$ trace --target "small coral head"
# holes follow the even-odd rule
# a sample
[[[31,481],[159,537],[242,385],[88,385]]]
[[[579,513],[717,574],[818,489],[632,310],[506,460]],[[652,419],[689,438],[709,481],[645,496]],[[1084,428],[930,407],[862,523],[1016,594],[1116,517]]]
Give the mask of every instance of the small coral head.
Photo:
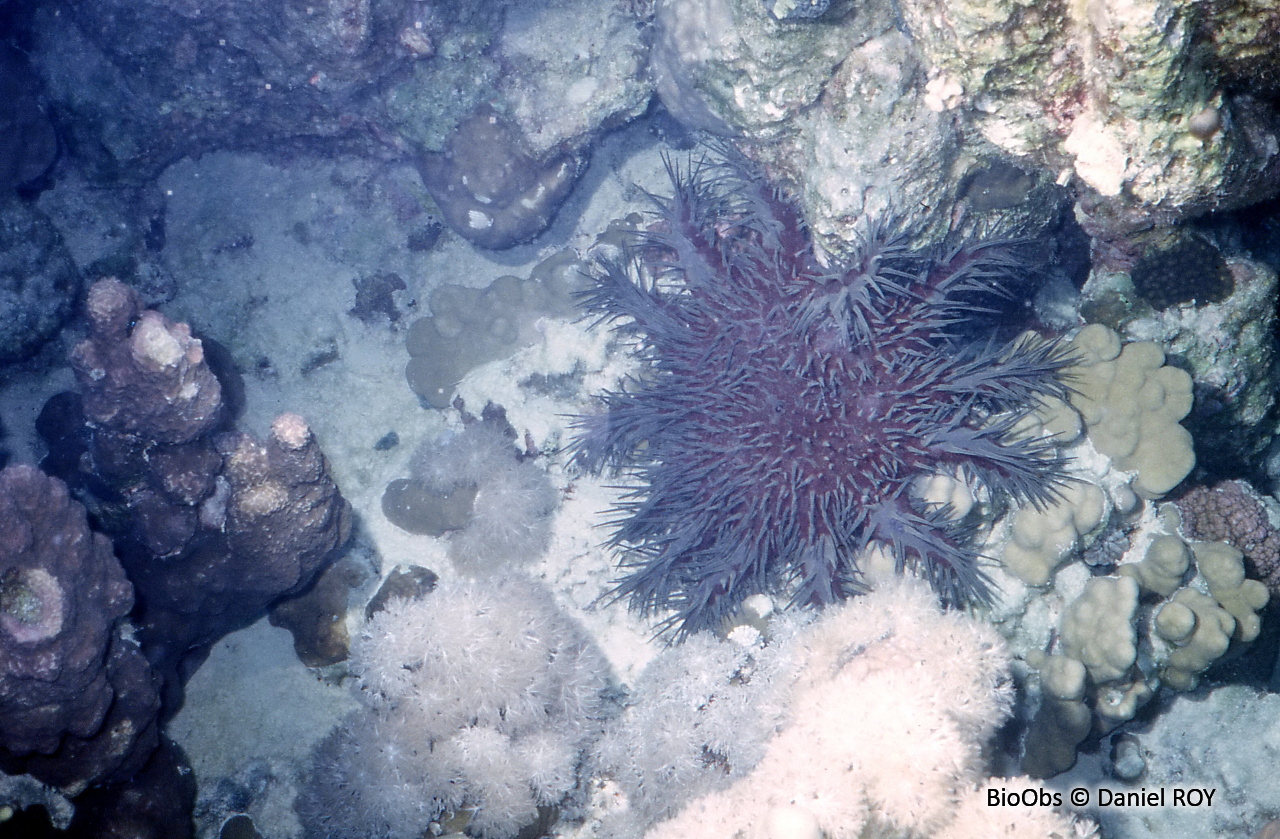
[[[674,193],[654,199],[658,216],[624,260],[601,264],[586,302],[595,315],[638,338],[648,369],[620,390],[602,395],[602,413],[580,418],[573,460],[587,470],[621,469],[634,473],[640,485],[619,504],[612,545],[626,549],[625,575],[615,591],[643,613],[673,610],[668,622],[680,635],[715,626],[750,594],[789,591],[795,603],[821,606],[864,590],[857,558],[872,545],[887,547],[899,567],[921,571],[951,604],[982,600],[990,593],[969,528],[914,498],[911,487],[922,475],[954,475],[1020,501],[1045,504],[1065,478],[1050,443],[1017,434],[1017,420],[1044,396],[1066,397],[1060,374],[1071,360],[1055,343],[1030,341],[973,343],[956,337],[1018,266],[1009,248],[998,243],[967,243],[926,252],[910,250],[883,225],[871,225],[859,253],[837,266],[821,266],[796,209],[737,161],[679,166],[668,163]]]

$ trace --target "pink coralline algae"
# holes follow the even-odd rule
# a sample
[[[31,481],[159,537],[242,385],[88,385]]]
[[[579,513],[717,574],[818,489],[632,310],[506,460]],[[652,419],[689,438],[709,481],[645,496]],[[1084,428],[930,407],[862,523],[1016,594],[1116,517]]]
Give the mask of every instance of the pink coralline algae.
[[[73,795],[97,782],[125,777],[137,770],[157,744],[154,720],[159,708],[157,687],[150,668],[136,644],[123,636],[121,622],[133,606],[134,592],[106,537],[90,531],[84,506],[70,498],[65,484],[28,465],[13,465],[0,472],[0,764],[7,772],[26,772]]]
[[[1245,481],[1233,480],[1219,483],[1213,486],[1196,486],[1175,502],[1181,514],[1183,530],[1189,538],[1208,541],[1225,541],[1243,553],[1251,576],[1263,581],[1273,593],[1280,592],[1280,531],[1272,524],[1262,503],[1254,490]]]

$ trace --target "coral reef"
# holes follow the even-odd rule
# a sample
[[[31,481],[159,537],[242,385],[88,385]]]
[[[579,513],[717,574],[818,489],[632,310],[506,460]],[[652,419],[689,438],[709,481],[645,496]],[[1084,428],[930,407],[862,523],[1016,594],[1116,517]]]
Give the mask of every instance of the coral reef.
[[[15,465],[0,471],[0,763],[8,773],[27,773],[74,796],[95,783],[128,778],[142,766],[158,743],[155,718],[159,708],[157,685],[150,668],[122,622],[133,606],[133,590],[106,537],[90,531],[84,507],[69,497],[65,484],[29,466]]]
[[[1156,503],[1181,484],[1196,464],[1191,435],[1180,423],[1192,408],[1192,378],[1168,363],[1160,346],[1152,342],[1123,343],[1117,333],[1097,323],[1081,328],[1066,345],[1075,362],[1062,376],[1073,387],[1067,400],[1049,398],[1023,420],[1022,432],[1035,439],[1053,440],[1061,448],[1074,482],[1041,507],[1021,506],[994,524],[986,543],[1002,565],[991,573],[1001,593],[988,614],[1029,669],[1018,676],[1039,675],[1025,682],[1035,714],[1028,717],[1021,769],[1034,777],[1051,777],[1072,767],[1079,744],[1106,734],[1132,719],[1162,690],[1194,690],[1204,672],[1228,652],[1256,640],[1268,592],[1257,580],[1246,580],[1242,554],[1226,543],[1185,539],[1219,537],[1181,527],[1171,504]]]
[[[747,596],[783,589],[794,580],[793,602],[813,605],[834,602],[862,590],[857,556],[874,542],[889,545],[898,567],[918,567],[951,602],[984,599],[987,588],[968,529],[919,497],[918,482],[943,474],[1040,507],[1052,501],[1063,476],[1051,442],[1018,434],[1017,421],[1043,397],[1067,397],[1059,375],[1069,360],[1057,345],[1041,341],[966,343],[955,338],[981,299],[1017,270],[1013,256],[999,245],[967,243],[932,252],[910,252],[883,229],[869,229],[860,259],[825,267],[815,260],[796,210],[737,163],[699,163],[686,173],[669,164],[675,194],[658,200],[657,226],[639,237],[626,261],[602,263],[588,304],[595,313],[639,338],[650,371],[623,390],[604,395],[604,412],[583,418],[573,460],[584,469],[631,468],[645,487],[624,503],[612,544],[632,549],[623,563],[629,572],[616,591],[644,613],[674,610],[665,623],[684,633],[715,625]]]
[[[265,443],[239,432],[224,431],[223,389],[208,365],[203,346],[186,324],[175,324],[156,311],[144,310],[134,290],[115,280],[101,280],[91,288],[85,300],[91,335],[71,352],[82,394],[55,397],[45,411],[60,414],[60,423],[45,423],[52,454],[46,461],[84,494],[115,540],[127,573],[139,593],[139,636],[152,662],[168,675],[187,656],[231,630],[255,620],[279,597],[300,591],[348,539],[352,513],[332,479],[319,445],[306,422],[294,413],[277,416]]]
[[[366,623],[353,647],[351,663],[365,708],[355,713],[317,748],[312,776],[295,804],[308,836],[414,839],[447,814],[469,813],[467,832],[489,839],[511,837],[538,818],[538,807],[559,804],[576,785],[580,752],[600,726],[610,679],[606,661],[581,628],[558,608],[547,590],[529,579],[509,577],[441,584],[422,598],[393,597]]]

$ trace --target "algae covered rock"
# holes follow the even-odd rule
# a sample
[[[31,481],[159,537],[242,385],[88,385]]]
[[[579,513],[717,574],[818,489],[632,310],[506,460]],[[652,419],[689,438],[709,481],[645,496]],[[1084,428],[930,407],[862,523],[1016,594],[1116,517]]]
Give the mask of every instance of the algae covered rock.
[[[1243,206],[1273,194],[1277,158],[1266,139],[1278,123],[1274,110],[1249,97],[1223,92],[1205,47],[1200,4],[1178,0],[1089,3],[955,2],[905,0],[899,8],[936,88],[951,91],[951,102],[986,140],[1010,154],[1056,172],[1080,190],[1082,214],[1094,232],[1109,237],[1162,221],[1167,223],[1215,209]],[[1255,47],[1251,61],[1277,53],[1274,47]]]
[[[53,225],[42,213],[16,198],[0,198],[0,311],[5,313],[0,320],[0,364],[29,357],[60,328],[71,312],[81,287],[81,278],[70,254]]]

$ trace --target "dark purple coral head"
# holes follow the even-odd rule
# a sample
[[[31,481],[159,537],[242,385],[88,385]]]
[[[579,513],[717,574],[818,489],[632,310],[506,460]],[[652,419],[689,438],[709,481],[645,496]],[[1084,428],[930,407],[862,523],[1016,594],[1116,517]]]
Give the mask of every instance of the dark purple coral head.
[[[927,509],[910,491],[918,476],[956,474],[997,494],[1039,505],[1050,501],[1064,477],[1051,442],[1023,437],[1013,427],[1041,396],[1066,396],[1060,375],[1070,358],[1053,342],[959,341],[956,326],[975,317],[1019,266],[1006,245],[976,242],[927,252],[909,251],[883,227],[870,230],[858,255],[841,265],[824,267],[815,257],[798,211],[739,163],[694,163],[686,172],[668,161],[674,194],[655,199],[658,217],[622,261],[601,264],[586,303],[596,315],[639,338],[647,369],[620,390],[602,395],[603,412],[580,419],[573,460],[588,471],[611,469],[633,471],[641,486],[620,502],[612,545],[627,549],[617,593],[645,614],[672,610],[665,624],[681,635],[718,625],[744,598],[757,593],[790,592],[793,603],[822,606],[864,590],[857,558],[872,544],[888,548],[899,566],[920,570],[950,604],[987,599],[990,587],[970,531],[945,510]]]

